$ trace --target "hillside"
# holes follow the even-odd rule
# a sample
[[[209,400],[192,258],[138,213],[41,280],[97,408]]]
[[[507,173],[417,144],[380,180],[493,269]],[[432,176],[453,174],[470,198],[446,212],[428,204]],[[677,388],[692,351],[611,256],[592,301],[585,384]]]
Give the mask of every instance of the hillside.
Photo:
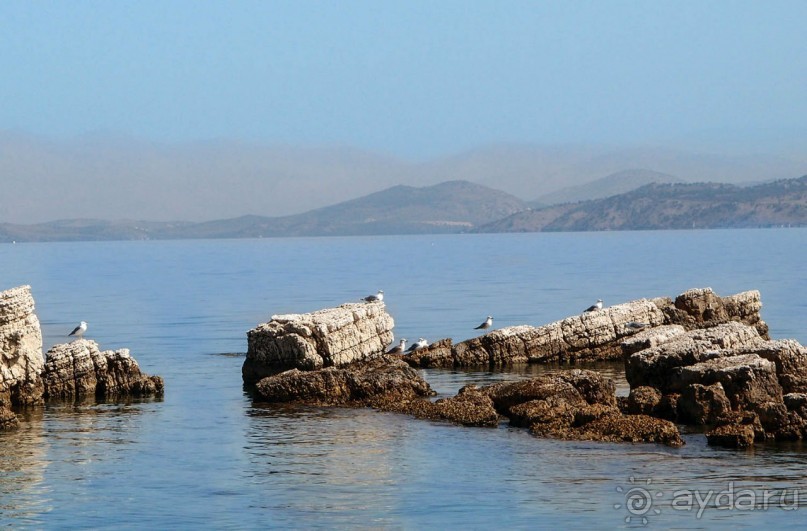
[[[133,221],[67,220],[31,225],[0,224],[0,241],[48,241],[219,238],[345,235],[444,233],[463,232],[510,215],[527,208],[524,202],[506,193],[479,185],[463,181],[451,181],[428,187],[397,186],[359,198],[293,216],[271,217],[252,215],[198,223],[172,223]]]
[[[671,175],[646,169],[632,169],[613,173],[605,177],[580,185],[567,187],[552,193],[543,195],[528,203],[532,208],[539,208],[544,206],[598,199],[629,192],[647,184],[656,183],[680,183],[685,181]]]
[[[521,212],[481,227],[474,232],[516,232],[681,229],[704,228],[740,228],[786,226],[807,226],[807,176],[796,179],[781,180],[749,187],[711,183],[683,184],[650,184],[628,193],[602,199]]]

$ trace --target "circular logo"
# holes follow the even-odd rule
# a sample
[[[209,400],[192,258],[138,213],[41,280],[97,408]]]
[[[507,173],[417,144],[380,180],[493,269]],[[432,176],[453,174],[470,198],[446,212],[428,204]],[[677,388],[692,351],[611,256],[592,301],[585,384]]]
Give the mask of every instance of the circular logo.
[[[647,525],[649,521],[648,514],[651,513],[657,515],[661,513],[660,509],[652,507],[654,498],[663,496],[663,492],[655,492],[643,486],[635,486],[637,482],[632,475],[629,479],[631,486],[626,490],[620,486],[616,487],[617,492],[624,494],[624,503],[619,503],[614,505],[615,510],[623,507],[627,510],[628,514],[625,519],[625,523],[631,523],[635,519],[643,525]],[[652,482],[652,479],[647,479],[643,484],[649,487]]]

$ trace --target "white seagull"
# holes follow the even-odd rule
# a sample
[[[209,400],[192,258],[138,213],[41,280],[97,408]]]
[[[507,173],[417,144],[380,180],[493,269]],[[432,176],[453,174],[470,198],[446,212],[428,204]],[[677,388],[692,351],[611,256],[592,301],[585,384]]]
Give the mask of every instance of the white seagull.
[[[598,299],[595,304],[586,309],[584,312],[593,312],[599,310],[601,310],[603,306],[603,301],[602,299]]]
[[[427,340],[421,337],[418,341],[412,344],[407,350],[407,352],[413,352],[429,346],[429,344]]]
[[[486,320],[481,324],[478,326],[474,328],[476,329],[486,329],[491,327],[493,323],[493,317],[491,316],[487,316]]]
[[[83,337],[83,334],[86,332],[87,328],[87,322],[83,321],[81,321],[79,325],[74,328],[68,335],[69,336]]]
[[[373,295],[370,295],[364,298],[363,300],[367,302],[378,302],[383,301],[383,290],[378,290],[377,294]]]
[[[387,354],[399,354],[403,352],[404,352],[407,339],[403,338],[402,337],[399,344],[388,351]]]

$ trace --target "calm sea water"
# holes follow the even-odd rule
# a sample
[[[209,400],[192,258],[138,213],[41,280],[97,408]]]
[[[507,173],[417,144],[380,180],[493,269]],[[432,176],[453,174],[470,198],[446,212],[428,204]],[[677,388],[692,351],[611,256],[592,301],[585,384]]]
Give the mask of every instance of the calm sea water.
[[[397,337],[466,340],[487,314],[495,316],[495,325],[542,324],[575,314],[601,297],[607,305],[643,297],[674,296],[688,288],[709,286],[722,295],[759,288],[772,336],[807,342],[807,229],[332,238],[198,241],[23,244],[0,246],[0,289],[32,284],[46,348],[62,341],[79,320],[89,321],[88,335],[106,349],[129,347],[145,372],[164,376],[167,393],[161,402],[53,404],[21,414],[21,430],[0,434],[0,524],[34,528],[267,528],[611,528],[648,526],[685,528],[728,527],[801,527],[807,519],[807,445],[765,445],[744,453],[707,447],[702,433],[685,434],[685,448],[541,440],[520,429],[465,428],[368,410],[294,407],[255,407],[243,390],[240,373],[248,330],[276,313],[305,312],[352,301],[383,288]],[[507,373],[424,370],[424,376],[440,394],[450,395],[467,383],[523,378],[559,367],[527,367]],[[618,382],[619,393],[628,393],[620,365],[597,366]],[[709,501],[699,515],[699,499]]]

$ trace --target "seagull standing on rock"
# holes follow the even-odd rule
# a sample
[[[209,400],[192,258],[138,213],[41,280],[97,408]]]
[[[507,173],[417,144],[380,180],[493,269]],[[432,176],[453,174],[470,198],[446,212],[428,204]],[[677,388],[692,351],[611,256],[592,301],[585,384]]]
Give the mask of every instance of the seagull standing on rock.
[[[383,290],[378,290],[377,294],[373,295],[370,295],[364,298],[363,300],[367,302],[378,302],[383,301]]]
[[[478,326],[474,328],[478,330],[481,329],[486,329],[491,327],[493,323],[493,317],[491,316],[487,316],[486,320],[481,324]]]
[[[68,336],[75,336],[79,338],[83,337],[83,334],[86,332],[87,328],[87,322],[81,320],[80,324],[73,329]]]
[[[394,347],[387,352],[387,354],[400,354],[404,352],[407,339],[403,338],[402,338],[397,346]]]
[[[420,349],[428,347],[429,344],[427,340],[421,337],[418,341],[412,344],[407,350],[407,352],[413,352]]]
[[[592,312],[597,311],[602,309],[603,305],[603,301],[602,299],[598,299],[595,304],[586,309],[584,312]]]

